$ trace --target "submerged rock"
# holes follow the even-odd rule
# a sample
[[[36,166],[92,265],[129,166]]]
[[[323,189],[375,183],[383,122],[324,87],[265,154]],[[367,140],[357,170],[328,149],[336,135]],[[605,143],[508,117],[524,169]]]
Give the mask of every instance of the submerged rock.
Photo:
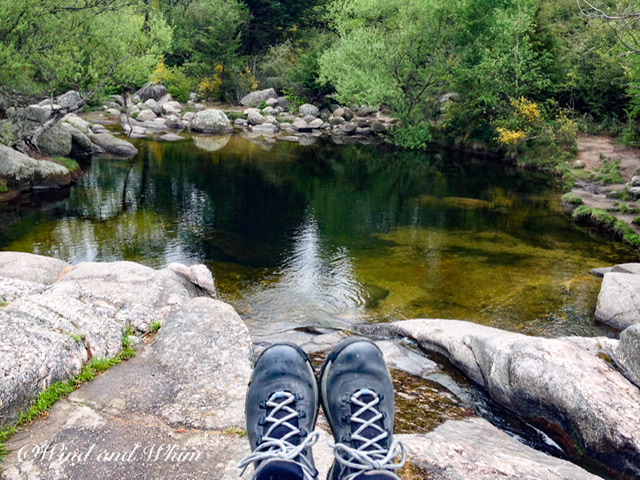
[[[616,272],[612,270],[610,273],[605,273],[598,299],[595,315],[596,319],[617,329],[622,330],[634,324],[640,322],[640,275]]]
[[[462,321],[450,320],[412,320],[386,325],[367,326],[365,330],[409,337],[417,341],[423,348],[444,354],[471,379],[485,388],[493,399],[516,414],[535,423],[557,442],[570,450],[574,446],[611,468],[632,476],[640,475],[640,390],[623,376],[610,361],[609,353],[615,350],[618,341],[605,338],[590,338],[572,337],[553,339],[526,336]]]

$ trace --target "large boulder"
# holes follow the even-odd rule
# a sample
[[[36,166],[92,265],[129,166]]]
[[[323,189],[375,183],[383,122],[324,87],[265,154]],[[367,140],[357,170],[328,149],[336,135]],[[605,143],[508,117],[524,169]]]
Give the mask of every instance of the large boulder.
[[[55,382],[66,380],[79,372],[83,364],[91,358],[112,357],[122,350],[122,337],[130,326],[136,331],[146,332],[155,321],[163,322],[181,305],[198,296],[215,294],[212,277],[204,266],[182,267],[185,272],[177,273],[178,268],[156,270],[131,262],[98,263],[86,262],[73,267],[64,262],[28,254],[2,253],[0,257],[0,297],[10,304],[0,309],[0,323],[3,333],[3,340],[0,344],[0,422],[5,423],[14,420],[21,410],[43,390]]]
[[[175,101],[168,101],[161,105],[162,111],[165,115],[176,115],[180,114],[182,110],[182,106],[179,102]]]
[[[145,107],[146,107],[152,111],[157,115],[160,115],[162,112],[162,108],[152,97],[144,102]]]
[[[60,106],[65,109],[77,109],[78,106],[82,99],[81,95],[77,91],[71,90],[57,97],[56,102]]]
[[[156,119],[157,117],[156,113],[151,109],[146,109],[144,110],[143,110],[137,115],[136,120],[143,122],[148,121],[150,121]]]
[[[247,120],[250,125],[259,125],[264,124],[266,120],[264,116],[256,109],[250,109],[252,110],[248,113]]]
[[[167,90],[165,86],[161,85],[157,85],[153,83],[148,83],[148,84],[136,92],[135,92],[134,96],[137,96],[140,101],[144,102],[149,99],[153,99],[156,101],[158,101],[167,94]]]
[[[39,151],[45,155],[53,157],[57,156],[68,157],[72,150],[72,136],[70,132],[59,123],[57,123],[37,137],[36,141]]]
[[[636,324],[623,331],[620,335],[620,339],[618,347],[615,352],[615,357],[626,375],[634,384],[640,388],[640,324]]]
[[[7,179],[9,186],[13,188],[24,189],[36,186],[42,188],[55,188],[71,184],[71,178],[68,169],[58,164],[49,161],[41,160],[36,160],[15,150],[0,144],[0,177]]]
[[[310,116],[314,117],[314,118],[319,116],[319,109],[315,106],[311,104],[304,104],[299,107],[299,111],[302,116]]]
[[[80,131],[85,134],[91,133],[91,126],[89,122],[78,116],[74,114],[67,114],[62,120],[62,122],[66,123],[72,126]]]
[[[265,101],[270,98],[278,98],[277,94],[273,88],[269,88],[264,90],[251,92],[240,100],[241,105],[246,106],[255,106],[259,105],[263,101]]]
[[[124,157],[131,157],[137,154],[138,152],[137,148],[125,140],[116,137],[108,133],[101,133],[99,134],[90,134],[89,137],[91,141],[109,153]]]
[[[196,113],[190,124],[190,129],[197,132],[204,133],[231,133],[233,128],[229,120],[223,111],[215,109],[208,109]]]
[[[63,122],[64,123],[59,124],[71,134],[72,144],[71,157],[76,158],[83,158],[88,155],[92,152],[92,143],[88,136],[84,133],[71,125],[71,124]]]
[[[410,320],[389,325],[369,326],[364,328],[379,333],[393,334],[414,339],[424,348],[444,354],[469,377],[487,390],[492,399],[521,417],[535,423],[557,442],[571,450],[577,448],[609,467],[631,476],[640,476],[640,389],[627,380],[611,362],[611,356],[617,345],[617,341],[605,338],[586,338],[574,337],[551,339],[526,336],[462,321],[448,320]]]
[[[617,329],[622,330],[636,323],[640,322],[640,275],[626,273],[612,272],[604,274],[601,289],[598,298],[595,315],[596,319]]]

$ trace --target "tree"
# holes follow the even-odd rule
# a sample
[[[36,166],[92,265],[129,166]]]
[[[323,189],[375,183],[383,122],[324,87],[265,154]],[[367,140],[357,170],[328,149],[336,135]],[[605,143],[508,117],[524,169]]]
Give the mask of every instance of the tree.
[[[248,22],[248,10],[239,0],[163,0],[162,7],[168,20],[173,28],[174,36],[171,52],[166,58],[169,65],[183,66],[193,76],[200,77],[211,74],[216,64],[228,65],[234,61],[241,45],[242,35]]]
[[[14,103],[27,103],[35,97],[53,96],[73,88],[81,94],[77,100],[57,110],[41,128],[28,134],[24,140],[33,147],[33,139],[68,113],[80,109],[97,93],[110,86],[129,84],[138,85],[147,80],[151,70],[170,42],[171,32],[158,12],[140,0],[43,0],[36,2],[25,0],[14,0],[0,4],[0,96],[13,99]]]
[[[396,140],[406,146],[422,146],[430,140],[430,122],[439,112],[438,98],[446,89],[451,80],[451,74],[457,61],[453,44],[457,27],[454,19],[460,0],[418,0],[410,2],[403,0],[348,0],[332,3],[329,8],[332,27],[337,31],[339,37],[335,44],[319,59],[321,79],[332,84],[336,90],[335,98],[344,103],[353,102],[372,105],[387,105],[400,119],[403,126]]]

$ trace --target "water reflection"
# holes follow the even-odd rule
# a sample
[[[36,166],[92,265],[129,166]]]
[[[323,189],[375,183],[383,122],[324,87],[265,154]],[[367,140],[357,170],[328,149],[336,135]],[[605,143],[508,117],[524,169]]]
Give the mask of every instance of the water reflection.
[[[274,274],[273,279],[266,288],[255,288],[245,296],[244,301],[251,306],[254,319],[248,319],[254,329],[263,333],[267,331],[281,331],[291,327],[303,325],[325,326],[325,327],[349,325],[349,319],[362,318],[365,299],[361,292],[362,287],[356,277],[352,260],[346,247],[342,246],[332,249],[323,244],[317,221],[312,213],[308,213],[304,222],[294,233],[292,239],[293,244],[285,256],[282,267]]]
[[[0,248],[55,256],[75,263],[85,260],[134,260],[157,268],[174,261],[206,264],[213,270],[222,298],[233,303],[253,328],[283,328],[287,325],[344,325],[367,320],[381,321],[424,317],[459,318],[529,333],[553,335],[597,333],[592,316],[600,282],[586,274],[590,268],[637,259],[633,251],[576,228],[561,210],[558,194],[542,176],[482,161],[358,146],[271,144],[267,148],[255,139],[233,136],[207,139],[206,150],[186,140],[175,144],[141,141],[137,145],[141,153],[132,160],[97,159],[68,198],[49,205],[0,213]]]

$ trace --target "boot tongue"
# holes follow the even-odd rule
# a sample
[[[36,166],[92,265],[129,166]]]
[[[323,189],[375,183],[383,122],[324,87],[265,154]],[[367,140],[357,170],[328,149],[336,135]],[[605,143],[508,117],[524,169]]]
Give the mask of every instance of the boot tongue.
[[[296,400],[287,404],[287,406],[275,412],[275,408],[270,412],[270,416],[276,419],[281,419],[288,416],[291,412],[287,408],[296,409]],[[291,428],[285,425],[280,425],[271,431],[270,438],[279,439],[291,433]],[[279,403],[287,401],[288,393],[282,392],[277,392],[269,399],[275,403]],[[293,445],[300,445],[300,435],[294,435],[285,440]],[[297,416],[287,422],[297,429],[299,426],[299,420]],[[265,424],[265,431],[271,425]]]
[[[380,435],[381,431],[373,426],[369,426],[360,431],[361,436],[369,440],[375,438]],[[358,418],[367,422],[373,418],[378,414],[377,404],[370,409],[366,409],[358,415]],[[375,394],[369,390],[364,389],[359,392],[361,393],[358,400],[366,404],[374,402],[376,398]],[[352,402],[351,405],[351,416],[355,415],[362,407]],[[358,450],[365,442],[354,440],[352,439],[353,446]],[[356,422],[352,422],[352,432],[359,428],[361,424]],[[373,423],[383,429],[384,427],[382,418]],[[383,447],[385,446],[386,440],[381,440],[376,443]],[[364,449],[364,451],[376,449],[375,444]]]

